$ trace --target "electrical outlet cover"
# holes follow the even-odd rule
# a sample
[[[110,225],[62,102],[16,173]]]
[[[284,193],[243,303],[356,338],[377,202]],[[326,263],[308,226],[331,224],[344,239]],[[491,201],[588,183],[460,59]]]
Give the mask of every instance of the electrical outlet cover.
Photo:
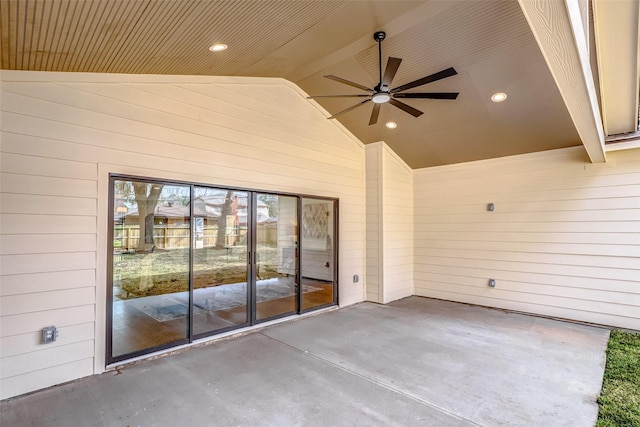
[[[53,342],[56,340],[58,333],[57,328],[54,326],[50,326],[42,329],[42,342],[45,344]]]

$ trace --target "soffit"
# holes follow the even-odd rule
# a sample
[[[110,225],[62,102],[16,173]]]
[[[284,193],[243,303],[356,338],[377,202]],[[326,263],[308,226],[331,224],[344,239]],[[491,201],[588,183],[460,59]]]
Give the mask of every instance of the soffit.
[[[403,60],[392,86],[396,86],[452,66],[460,74],[419,88],[412,91],[460,91],[457,101],[431,100],[407,100],[408,104],[425,112],[417,119],[387,104],[382,106],[378,124],[368,127],[371,106],[364,106],[339,117],[340,122],[365,143],[384,141],[413,168],[462,162],[579,145],[580,140],[517,1],[262,1],[50,0],[28,1],[0,0],[2,42],[0,55],[3,69],[51,71],[156,74],[265,76],[288,78],[311,95],[353,93],[353,89],[322,77],[330,73],[371,87],[377,83],[377,45],[371,34],[379,29],[388,32],[383,45],[384,63],[389,55]],[[354,104],[350,99],[317,100],[332,114]],[[508,92],[508,101],[494,105],[488,98],[496,91]],[[231,48],[219,54],[206,50],[215,42],[227,43]],[[398,128],[390,132],[383,124],[390,119],[398,122]]]

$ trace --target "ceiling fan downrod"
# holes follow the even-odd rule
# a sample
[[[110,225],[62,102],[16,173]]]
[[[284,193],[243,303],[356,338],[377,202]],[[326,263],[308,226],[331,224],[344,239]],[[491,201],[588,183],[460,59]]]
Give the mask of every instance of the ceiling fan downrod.
[[[376,92],[380,91],[382,82],[382,51],[381,42],[385,40],[387,34],[383,31],[377,31],[379,32],[375,32],[373,36],[374,40],[378,42],[379,60],[378,59],[379,69],[379,82],[377,86],[375,88]]]
[[[379,31],[375,32],[373,37],[378,43],[378,50],[379,56],[378,60],[379,68],[379,82],[377,86],[375,86],[373,95],[372,96],[372,101],[377,104],[387,103],[391,98],[391,96],[388,91],[382,89],[382,42],[386,37],[386,33],[383,31]]]

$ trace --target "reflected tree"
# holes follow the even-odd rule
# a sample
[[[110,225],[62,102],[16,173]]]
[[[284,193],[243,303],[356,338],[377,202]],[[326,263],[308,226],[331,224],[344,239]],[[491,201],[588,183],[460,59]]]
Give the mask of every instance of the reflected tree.
[[[232,215],[232,205],[233,191],[228,189],[223,206],[221,208],[220,216],[218,220],[217,231],[216,244],[216,248],[222,248],[226,246],[226,237],[227,221],[228,215]]]
[[[138,182],[132,182],[136,204],[138,209],[138,216],[140,231],[136,252],[151,252],[155,249],[154,234],[154,211],[163,188],[162,184]]]

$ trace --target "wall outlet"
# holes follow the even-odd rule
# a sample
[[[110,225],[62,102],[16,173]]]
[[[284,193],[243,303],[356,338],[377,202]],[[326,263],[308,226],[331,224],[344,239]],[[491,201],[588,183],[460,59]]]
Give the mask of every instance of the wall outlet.
[[[42,329],[42,343],[45,344],[50,343],[56,341],[56,340],[58,336],[58,331],[56,327],[54,326],[49,326]]]
[[[489,279],[488,284],[488,286],[493,288],[494,287],[496,286],[496,282],[495,279]]]

